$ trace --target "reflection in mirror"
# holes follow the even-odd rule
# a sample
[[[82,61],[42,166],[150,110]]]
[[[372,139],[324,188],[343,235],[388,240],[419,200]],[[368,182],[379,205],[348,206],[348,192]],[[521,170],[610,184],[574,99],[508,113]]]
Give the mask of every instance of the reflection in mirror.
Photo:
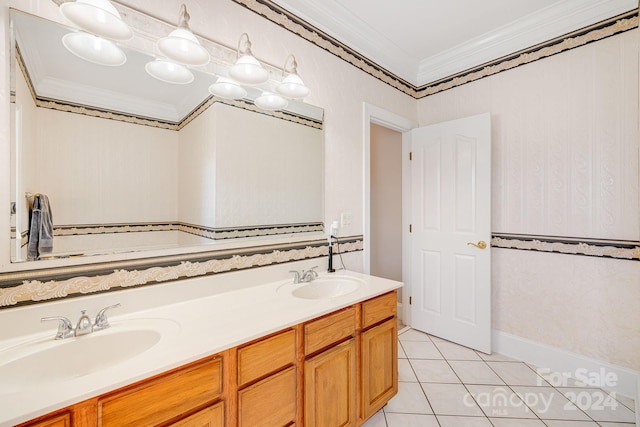
[[[323,231],[323,149],[322,122],[312,117],[322,117],[321,109],[303,105],[311,113],[307,117],[285,112],[265,114],[246,101],[221,102],[206,92],[213,76],[194,70],[195,81],[188,85],[172,85],[160,82],[145,73],[144,64],[150,60],[146,54],[126,49],[127,63],[121,67],[106,67],[87,63],[63,49],[61,38],[71,29],[12,9],[12,72],[11,145],[12,171],[11,195],[15,211],[11,214],[12,237],[12,262],[27,261],[27,243],[29,236],[29,209],[38,193],[46,195],[50,201],[54,233],[53,258],[107,254],[158,249],[175,248],[177,254],[184,246],[206,245],[237,238]]]

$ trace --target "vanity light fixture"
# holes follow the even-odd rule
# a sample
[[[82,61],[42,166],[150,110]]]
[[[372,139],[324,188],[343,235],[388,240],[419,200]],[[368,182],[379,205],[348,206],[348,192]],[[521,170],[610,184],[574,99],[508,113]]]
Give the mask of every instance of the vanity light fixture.
[[[272,111],[280,110],[286,108],[288,104],[288,101],[280,95],[272,93],[273,92],[264,91],[261,95],[254,100],[255,105],[263,110]]]
[[[104,38],[83,32],[71,32],[63,36],[62,41],[63,45],[68,51],[82,59],[92,63],[107,66],[118,66],[122,65],[126,62],[127,58],[124,52],[113,42]]]
[[[161,54],[172,60],[185,65],[196,66],[206,65],[210,60],[210,56],[208,52],[199,42],[189,27],[190,16],[187,11],[186,5],[182,3],[179,13],[179,22],[177,28],[171,32],[168,36],[157,41],[157,47]]]
[[[252,54],[251,49],[251,43],[247,33],[243,33],[238,43],[237,56],[238,58],[235,64],[229,69],[229,76],[239,83],[249,85],[258,85],[266,82],[269,78],[269,74]]]
[[[297,62],[294,55],[290,54],[286,59],[283,68],[283,81],[276,87],[276,91],[280,94],[288,98],[295,99],[301,99],[307,96],[310,92],[309,88],[305,86],[297,71]],[[290,61],[290,68],[287,70],[287,65]],[[285,77],[286,72],[289,74]]]
[[[219,77],[216,82],[211,85],[208,90],[212,94],[218,97],[226,99],[230,99],[234,100],[241,99],[247,96],[247,91],[233,80],[226,77]]]
[[[114,40],[122,41],[131,39],[133,36],[133,32],[129,26],[123,21],[119,13],[109,0],[78,0],[74,1],[66,2],[60,4],[59,8],[63,16],[82,29],[95,35]]]
[[[194,79],[194,74],[185,66],[166,59],[159,58],[146,64],[145,69],[148,74],[157,79],[166,83],[177,84],[190,84]]]

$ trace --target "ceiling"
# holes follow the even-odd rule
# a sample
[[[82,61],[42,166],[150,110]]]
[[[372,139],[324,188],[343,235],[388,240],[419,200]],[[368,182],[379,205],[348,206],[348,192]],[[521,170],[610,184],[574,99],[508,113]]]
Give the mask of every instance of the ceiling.
[[[397,0],[271,0],[408,83],[418,88],[477,66],[637,8],[637,0]],[[125,67],[102,67],[87,63],[66,51],[59,40],[71,29],[34,16],[13,11],[13,28],[33,88],[39,98],[60,100],[71,104],[89,106],[103,110],[132,114],[136,116],[169,123],[179,123],[209,96],[207,88],[213,81],[213,74],[194,72],[196,78],[187,91],[180,85],[168,85],[149,77],[144,70],[144,65],[154,57],[136,50],[127,50],[128,61]],[[311,118],[319,113],[307,111],[307,105],[301,102],[291,102],[289,110]]]
[[[392,73],[415,86],[422,86],[482,64],[624,13],[638,7],[638,0],[372,0],[271,0],[275,3],[348,46]]]

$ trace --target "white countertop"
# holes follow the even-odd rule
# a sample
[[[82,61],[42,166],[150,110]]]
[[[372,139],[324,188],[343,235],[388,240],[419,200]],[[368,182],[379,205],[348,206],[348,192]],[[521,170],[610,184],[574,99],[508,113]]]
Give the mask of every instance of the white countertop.
[[[275,281],[147,309],[118,316],[115,309],[110,314],[111,328],[68,340],[80,340],[103,334],[110,334],[129,329],[143,328],[147,325],[156,325],[162,332],[162,337],[158,343],[145,352],[112,366],[73,378],[62,380],[36,381],[32,387],[17,391],[12,391],[0,381],[0,426],[10,426],[104,393],[266,335],[401,287],[403,283],[348,271],[341,271],[333,274],[348,276],[358,279],[362,284],[355,292],[335,298],[314,300],[297,298],[282,290],[282,285],[291,283],[291,279]],[[60,345],[65,340],[53,341],[56,325],[54,321],[48,331],[0,340],[0,366],[11,358],[11,353],[19,352],[30,343],[44,342],[48,345]],[[56,364],[69,363],[63,360],[50,360],[50,370],[56,370]],[[124,307],[128,302],[123,299],[121,303]]]

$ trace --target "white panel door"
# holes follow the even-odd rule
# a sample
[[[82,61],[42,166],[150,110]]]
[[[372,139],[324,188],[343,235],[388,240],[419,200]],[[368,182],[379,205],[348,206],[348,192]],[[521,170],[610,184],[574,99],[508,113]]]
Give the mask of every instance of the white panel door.
[[[491,136],[490,113],[438,124],[412,130],[411,149],[414,157],[411,163],[412,185],[412,276],[412,327],[431,334],[487,353],[491,353],[491,325],[490,238]]]

